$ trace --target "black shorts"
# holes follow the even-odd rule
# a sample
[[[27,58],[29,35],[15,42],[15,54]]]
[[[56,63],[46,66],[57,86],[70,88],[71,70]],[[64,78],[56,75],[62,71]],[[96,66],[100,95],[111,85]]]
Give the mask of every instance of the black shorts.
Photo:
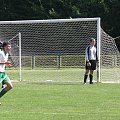
[[[87,66],[87,60],[86,63],[86,67],[85,65],[87,71],[88,70],[96,70],[96,60],[89,60],[89,61],[91,64],[91,66]]]

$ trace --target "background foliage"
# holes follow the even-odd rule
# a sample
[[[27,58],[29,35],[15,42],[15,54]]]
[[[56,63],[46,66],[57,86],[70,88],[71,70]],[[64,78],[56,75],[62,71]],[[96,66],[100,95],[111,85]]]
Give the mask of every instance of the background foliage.
[[[0,0],[0,21],[10,20],[34,20],[34,19],[38,20],[45,19],[53,19],[58,18],[56,19],[68,18],[95,17],[101,17],[101,25],[104,30],[110,35],[113,37],[117,37],[120,36],[120,1],[118,0]],[[116,39],[116,42],[119,49],[120,51],[120,38]]]

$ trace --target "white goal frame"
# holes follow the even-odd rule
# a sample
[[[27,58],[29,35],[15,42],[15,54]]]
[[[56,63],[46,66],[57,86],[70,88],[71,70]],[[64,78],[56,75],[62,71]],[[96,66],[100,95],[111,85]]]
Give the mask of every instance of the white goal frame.
[[[19,81],[22,81],[21,75],[22,77],[22,73],[21,68],[22,70],[21,62],[22,64],[21,57],[21,33],[20,32],[14,36],[13,37],[13,38],[9,39],[8,42],[10,42],[15,38],[18,37],[19,42],[18,40],[18,45],[16,45],[19,49]]]
[[[100,55],[101,49],[100,51],[101,39],[101,20],[98,16],[98,18],[81,18],[67,19],[59,19],[45,20],[28,20],[14,21],[0,21],[0,24],[18,24],[27,23],[25,24],[30,23],[48,23],[63,22],[69,22],[84,21],[97,21],[97,45],[98,57],[99,61],[98,74],[99,77],[97,78],[97,82],[100,82]],[[21,68],[22,70],[21,65],[21,42],[22,36],[20,32],[19,35],[19,70],[20,74],[19,72],[20,81],[22,81],[22,77]]]

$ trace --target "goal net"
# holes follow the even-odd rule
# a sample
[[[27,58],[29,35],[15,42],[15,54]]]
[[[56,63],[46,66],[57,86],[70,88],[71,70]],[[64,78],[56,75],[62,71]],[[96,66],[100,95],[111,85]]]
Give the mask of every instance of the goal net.
[[[99,77],[98,81],[103,81],[101,82],[110,81],[115,81],[114,76],[120,77],[118,73],[119,67],[119,53],[116,45],[113,38],[109,36],[103,31],[101,31],[100,26],[100,18],[78,18],[78,19],[44,20],[39,20],[17,21],[0,21],[0,37],[4,40],[11,41],[12,47],[13,48],[11,53],[12,59],[14,59],[15,66],[19,69],[19,77],[14,74],[15,67],[12,68],[7,72],[10,73],[10,78],[14,78],[15,80],[30,81],[35,82],[39,81],[44,82],[51,82],[49,81],[58,82],[83,82],[83,78],[85,70],[85,50],[89,43],[89,38],[94,37],[97,41],[97,45],[99,61]],[[95,70],[94,76],[94,80],[97,81],[97,73]],[[113,50],[114,47],[114,52],[109,52]]]
[[[120,83],[120,73],[119,75],[120,67],[120,53],[116,45],[115,40],[115,39],[110,36],[102,30],[101,31],[101,82],[116,83]]]

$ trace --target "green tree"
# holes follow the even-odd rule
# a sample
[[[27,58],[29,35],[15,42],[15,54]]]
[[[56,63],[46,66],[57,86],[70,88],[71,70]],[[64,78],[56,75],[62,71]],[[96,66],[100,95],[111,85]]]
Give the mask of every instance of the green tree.
[[[120,0],[0,0],[0,20],[16,20],[41,19],[53,19],[55,18],[60,19],[67,18],[94,17],[101,17],[101,25],[104,30],[113,37],[115,37],[120,36]],[[120,39],[116,39],[116,43],[120,46]]]

